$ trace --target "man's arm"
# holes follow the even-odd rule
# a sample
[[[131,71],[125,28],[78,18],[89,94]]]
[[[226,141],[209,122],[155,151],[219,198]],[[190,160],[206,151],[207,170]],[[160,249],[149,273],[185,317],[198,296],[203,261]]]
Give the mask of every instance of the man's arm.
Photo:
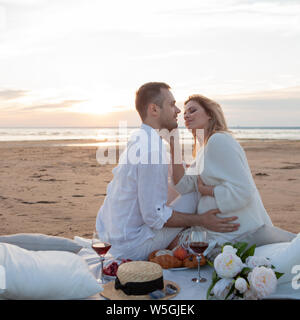
[[[173,211],[171,216],[164,225],[164,227],[182,227],[184,228],[194,226],[200,226],[204,227],[209,230],[217,232],[232,232],[238,229],[240,225],[236,223],[230,223],[235,220],[239,217],[220,218],[215,215],[221,212],[217,209],[214,209],[202,214],[192,214],[184,213]]]

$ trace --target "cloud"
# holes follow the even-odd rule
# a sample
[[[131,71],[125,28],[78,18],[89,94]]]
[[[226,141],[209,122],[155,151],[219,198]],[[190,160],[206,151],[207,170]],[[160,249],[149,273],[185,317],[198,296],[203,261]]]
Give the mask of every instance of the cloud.
[[[300,7],[299,1],[262,1],[222,1],[200,2],[196,5],[188,6],[183,2],[182,8],[173,8],[160,10],[160,15],[168,17],[168,25],[176,28],[173,23],[179,19],[183,21],[178,29],[176,33],[180,32],[181,25],[184,24],[184,33],[188,30],[194,32],[199,32],[199,28],[203,29],[216,30],[220,33],[230,30],[249,31],[253,32],[255,30],[260,32],[279,31],[288,32],[291,34],[298,34],[300,30],[300,23],[299,19]]]
[[[224,111],[229,126],[295,126],[300,124],[300,86],[281,89],[233,95],[208,96],[220,103]],[[49,99],[50,102],[39,103],[35,102],[31,105],[24,105],[13,103],[10,108],[1,109],[0,126],[69,126],[84,126],[117,127],[120,121],[127,121],[127,126],[139,126],[141,122],[138,114],[134,108],[128,109],[120,105],[111,108],[111,112],[104,114],[94,114],[81,112],[74,112],[71,107],[85,101],[77,99],[62,99],[61,101],[53,102]],[[184,126],[183,115],[182,111],[179,116],[179,126]],[[181,105],[179,100],[178,105]]]
[[[24,90],[5,89],[4,89],[0,90],[0,100],[12,100],[17,99],[21,97],[25,96],[28,91]]]
[[[297,105],[299,108],[300,104],[300,86],[292,87],[274,90],[257,92],[253,93],[241,94],[225,96],[219,96],[220,100],[226,103],[234,104],[238,104],[241,102],[245,102],[253,104],[266,103],[278,103],[280,104],[289,102],[289,103]]]
[[[180,57],[185,59],[189,56],[198,56],[206,54],[211,54],[216,52],[212,50],[207,50],[201,49],[203,50],[189,50],[191,51],[186,50],[182,50],[162,52],[161,51],[158,53],[149,55],[130,57],[129,61],[130,60],[145,60],[150,59],[148,60],[163,59],[167,59],[175,57]]]
[[[1,3],[0,5],[0,32],[4,30],[6,30],[7,24],[7,15],[6,10],[5,8],[1,6]]]
[[[87,101],[85,100],[66,100],[59,102],[55,103],[51,103],[39,104],[31,106],[26,106],[21,109],[21,110],[28,111],[38,110],[39,111],[49,110],[62,109],[66,109],[71,107],[75,104],[77,104]]]
[[[299,83],[298,59],[300,46],[297,41],[300,28],[300,2],[287,0],[259,1],[242,0],[206,1],[191,0],[184,2],[179,0],[153,1],[149,2],[133,0],[129,3],[120,0],[103,2],[95,0],[85,1],[72,1],[72,7],[68,0],[0,0],[0,5],[6,8],[8,25],[5,32],[1,32],[0,51],[0,100],[1,116],[11,111],[12,118],[18,112],[34,116],[38,124],[41,119],[56,119],[55,113],[65,111],[65,121],[80,126],[83,118],[94,123],[93,116],[77,116],[76,112],[87,112],[125,111],[120,105],[133,106],[134,92],[142,83],[157,79],[170,83],[177,100],[184,100],[192,91],[213,94],[227,94],[219,99],[230,117],[243,115],[244,119],[251,116],[251,110],[263,113],[263,109],[291,113],[298,105],[298,98],[295,93],[274,92],[233,95],[229,94],[268,88],[274,85],[287,87]],[[3,91],[8,87],[13,88],[30,88],[29,94],[24,91]],[[97,118],[101,122],[111,123],[114,116],[110,115],[105,121]],[[122,113],[119,117],[129,117],[133,113]],[[66,90],[69,85],[81,90]],[[81,103],[83,99],[88,99],[88,103]],[[283,74],[291,76],[282,79]],[[49,94],[47,88],[53,89]]]
[[[83,99],[68,99],[49,97],[38,98],[38,92],[34,92],[20,89],[2,89],[0,92],[0,104],[1,116],[5,113],[15,114],[16,112],[20,113],[38,111],[38,112],[49,111],[54,111],[65,109],[70,109],[73,105],[82,103],[88,101]]]
[[[134,110],[118,111],[103,115],[79,113],[62,110],[50,111],[46,113],[40,112],[37,110],[33,110],[29,113],[23,112],[11,113],[13,112],[2,112],[0,119],[0,127],[37,127],[35,126],[44,127],[42,126],[51,127],[119,127],[119,121],[127,121],[127,126],[139,126],[141,122],[137,112]]]
[[[45,4],[48,1],[46,0],[0,0],[0,5],[7,6],[12,6],[25,7],[29,7],[41,5]]]
[[[254,3],[277,3],[281,5],[287,4],[288,3],[294,3],[298,4],[299,2],[299,0],[239,0],[240,2],[253,4]]]
[[[193,5],[188,4],[188,6],[184,3],[179,7],[175,7],[159,10],[158,12],[162,14],[171,15],[192,17],[195,16],[201,16],[205,17],[208,15],[218,15],[223,16],[229,14],[240,14],[244,13],[249,14],[262,14],[283,16],[290,15],[296,16],[299,9],[300,5],[298,0],[292,1],[294,0],[253,0],[255,1],[247,0],[232,1],[230,0],[224,1],[221,2],[217,0],[215,1],[202,2],[200,3],[198,2]]]
[[[252,93],[214,97],[221,105],[228,120],[229,125],[272,126],[298,126],[300,122],[300,86],[293,87],[275,90]]]

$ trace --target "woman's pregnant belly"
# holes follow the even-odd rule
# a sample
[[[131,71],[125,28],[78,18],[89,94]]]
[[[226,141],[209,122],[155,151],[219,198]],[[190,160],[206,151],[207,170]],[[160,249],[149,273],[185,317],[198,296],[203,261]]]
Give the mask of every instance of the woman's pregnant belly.
[[[223,233],[216,232],[206,229],[210,238],[217,240],[219,244],[223,243],[227,241],[230,241],[239,236],[251,230],[258,228],[261,224],[256,221],[251,215],[251,212],[243,212],[241,215],[240,212],[231,212],[227,213],[221,213],[217,214],[217,217],[223,218],[235,216],[239,218],[232,223],[239,223],[240,225],[239,229],[233,232]],[[198,206],[197,210],[198,214],[202,214],[210,210],[214,209],[218,209],[218,207],[214,197],[206,196],[202,196],[198,202]]]
[[[218,209],[218,206],[214,197],[206,196],[201,196],[199,202],[198,200],[198,205],[197,210],[198,214],[201,214],[213,209]],[[216,215],[219,217],[224,218],[234,216],[236,216],[236,213],[230,212],[228,213],[220,213]]]
[[[200,214],[207,212],[208,210],[217,209],[217,204],[214,197],[206,196],[201,196],[199,201],[198,203],[198,207],[197,212]]]
[[[206,229],[208,236],[209,241],[214,240],[216,240],[220,246],[223,242],[229,242],[237,236],[238,236],[239,232],[221,233]],[[214,197],[206,196],[202,196],[199,201],[198,204],[198,208],[197,210],[198,214],[202,214],[208,211],[213,209],[217,209],[218,207]],[[218,213],[217,216],[220,217],[230,216],[230,215]]]

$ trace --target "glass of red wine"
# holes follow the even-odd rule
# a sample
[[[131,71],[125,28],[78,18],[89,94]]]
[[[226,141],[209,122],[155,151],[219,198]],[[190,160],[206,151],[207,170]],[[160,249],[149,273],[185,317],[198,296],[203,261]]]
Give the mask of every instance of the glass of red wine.
[[[202,257],[203,252],[208,248],[207,233],[206,231],[202,230],[192,230],[189,235],[188,240],[188,247],[191,252],[196,255],[196,257],[198,264],[198,278],[193,278],[192,281],[198,283],[202,283],[207,281],[207,279],[205,278],[200,276],[200,264]]]
[[[99,278],[97,278],[98,283],[102,284],[104,283],[103,270],[103,263],[105,260],[105,256],[111,247],[111,244],[107,242],[102,240],[97,231],[94,231],[92,241],[92,247],[97,254],[98,254],[100,258],[101,268],[101,277]]]

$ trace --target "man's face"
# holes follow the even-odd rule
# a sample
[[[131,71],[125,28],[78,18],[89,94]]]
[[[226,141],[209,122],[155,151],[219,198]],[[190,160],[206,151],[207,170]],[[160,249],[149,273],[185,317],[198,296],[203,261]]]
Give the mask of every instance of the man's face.
[[[178,127],[177,117],[180,112],[181,112],[179,108],[177,108],[175,99],[172,93],[167,89],[161,89],[162,99],[163,102],[161,110],[159,119],[160,127],[161,129],[165,128],[171,131],[172,130]]]

